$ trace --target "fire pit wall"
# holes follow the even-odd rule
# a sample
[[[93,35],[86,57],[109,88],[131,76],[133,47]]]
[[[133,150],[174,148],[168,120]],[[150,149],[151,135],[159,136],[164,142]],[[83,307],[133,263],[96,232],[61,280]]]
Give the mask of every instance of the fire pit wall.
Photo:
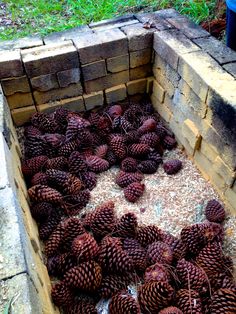
[[[235,179],[236,157],[236,93],[235,68],[236,54],[221,43],[213,38],[205,31],[171,9],[148,14],[131,15],[76,28],[65,32],[52,34],[42,39],[36,36],[30,38],[0,43],[0,75],[2,90],[0,105],[1,132],[0,139],[1,159],[0,182],[1,231],[0,283],[5,294],[2,302],[20,293],[15,303],[14,307],[18,313],[58,313],[51,301],[50,294],[50,280],[45,267],[36,224],[31,217],[27,192],[20,166],[21,152],[15,128],[26,123],[34,112],[50,112],[59,106],[78,111],[88,110],[110,103],[123,100],[137,94],[149,93],[156,109],[176,135],[179,142],[193,160],[204,176],[209,179],[233,214],[236,212],[236,186]]]

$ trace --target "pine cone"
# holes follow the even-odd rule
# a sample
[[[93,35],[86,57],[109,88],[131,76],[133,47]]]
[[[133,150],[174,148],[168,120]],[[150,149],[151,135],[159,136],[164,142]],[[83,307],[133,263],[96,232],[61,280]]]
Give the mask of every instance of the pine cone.
[[[138,157],[142,157],[146,155],[150,152],[151,149],[149,145],[148,144],[144,144],[139,143],[135,144],[131,144],[128,148],[128,151],[130,155],[131,156]]]
[[[53,133],[53,134],[46,133],[46,134],[40,136],[41,140],[42,138],[45,143],[46,141],[47,146],[51,146],[50,147],[55,149],[59,147],[65,140],[65,136],[61,134],[57,133]]]
[[[110,141],[110,146],[116,157],[120,159],[124,159],[126,155],[126,149],[124,137],[120,135],[113,135]]]
[[[77,261],[75,257],[72,254],[68,253],[62,253],[64,254],[57,255],[52,257],[48,259],[47,264],[47,268],[50,276],[56,276],[60,278],[61,277],[70,269],[76,266],[77,265]]]
[[[81,191],[75,195],[68,196],[64,205],[67,215],[71,216],[76,215],[81,211],[81,209],[87,205],[90,199],[90,191],[88,190],[85,190]]]
[[[120,116],[120,129],[125,132],[127,132],[134,129],[133,125],[127,120],[122,116],[121,118]]]
[[[137,130],[133,130],[128,132],[124,135],[124,139],[127,144],[130,144],[139,142],[140,138],[140,136]]]
[[[124,291],[113,296],[109,304],[109,313],[112,314],[140,314],[140,308],[136,300],[126,292]]]
[[[157,263],[153,265],[152,265],[146,269],[144,277],[145,282],[157,281],[168,282],[170,281],[170,275],[167,269],[164,265]]]
[[[75,151],[71,153],[68,161],[69,170],[72,174],[77,175],[81,174],[79,173],[85,171],[86,171],[88,167],[84,159],[81,154],[77,151]]]
[[[148,174],[152,174],[156,172],[158,168],[158,164],[153,160],[144,160],[146,161],[141,161],[138,166],[137,169],[143,173]]]
[[[52,204],[46,202],[42,202],[35,204],[30,208],[31,212],[31,213],[33,217],[37,222],[41,221],[45,221],[52,213],[54,210],[54,208]]]
[[[73,113],[69,113],[68,118],[68,123],[66,133],[66,137],[67,141],[74,140],[78,135],[81,130],[91,125],[89,121],[82,118],[79,114]]]
[[[187,249],[187,251],[191,253],[192,254],[197,255],[204,246],[206,241],[203,235],[205,227],[205,225],[203,224],[193,224],[195,225],[188,226],[182,229],[181,234],[181,238],[182,242],[186,245]]]
[[[119,105],[113,105],[109,107],[108,112],[109,116],[113,119],[122,115],[123,111],[121,106]]]
[[[174,149],[172,148],[176,147],[177,143],[174,137],[172,137],[168,135],[166,135],[165,137],[164,135],[163,142],[163,146],[169,150]]]
[[[82,233],[84,234],[78,236],[74,239],[72,243],[71,250],[72,254],[77,257],[77,259],[81,264],[81,262],[85,262],[93,259],[97,256],[99,249],[98,245],[95,239],[88,233]]]
[[[122,245],[123,249],[128,251],[130,250],[141,249],[142,247],[139,242],[135,239],[129,238],[125,238],[124,240],[123,238]]]
[[[84,187],[87,189],[91,190],[96,186],[97,182],[97,177],[95,173],[93,172],[89,172],[85,171],[87,172],[81,172],[79,175],[79,177],[83,183]]]
[[[89,156],[86,158],[86,162],[88,166],[89,170],[94,172],[97,173],[103,172],[109,169],[110,165],[108,161],[94,155],[93,156]]]
[[[162,239],[162,231],[157,226],[153,225],[147,225],[149,226],[145,226],[139,227],[137,234],[137,239],[140,244],[144,247],[146,247],[156,241],[161,241]]]
[[[166,243],[167,244],[171,247],[175,242],[176,241],[179,239],[171,234],[172,233],[167,232],[163,232],[163,237],[162,242]]]
[[[165,136],[166,134],[167,136],[167,130],[163,125],[159,124],[156,126],[156,130],[155,130],[157,135],[161,138],[159,139],[163,139]]]
[[[147,256],[151,264],[159,263],[164,264],[171,264],[173,259],[172,251],[170,247],[170,246],[165,243],[160,241],[156,241],[149,245],[147,251]]]
[[[80,143],[78,139],[76,139],[72,141],[68,141],[61,145],[59,149],[58,150],[58,155],[60,156],[69,157],[72,152],[79,148]]]
[[[157,125],[156,121],[152,118],[148,118],[150,119],[145,120],[142,125],[138,130],[140,134],[143,134],[148,132],[155,131]]]
[[[44,142],[40,137],[41,136],[28,136],[24,143],[25,149],[25,155],[27,158],[31,158],[44,155],[45,156],[47,157],[45,153],[46,146]]]
[[[229,289],[219,289],[214,293],[212,297],[212,301],[210,307],[211,313],[218,314],[223,314],[223,313],[227,314],[236,313],[236,292]]]
[[[32,125],[40,129],[40,131],[42,131],[46,133],[55,133],[59,126],[58,125],[54,119],[49,115],[44,113],[40,113],[38,112],[34,114],[33,114],[31,118],[31,121]]]
[[[205,214],[208,221],[212,222],[221,223],[224,221],[225,217],[225,211],[223,207],[218,201],[213,199],[213,200],[208,201],[208,202],[205,209]]]
[[[137,172],[132,173],[128,172],[120,171],[119,172],[116,178],[116,184],[123,188],[128,186],[129,184],[140,181],[143,179],[143,175]]]
[[[97,146],[95,150],[95,155],[100,158],[105,159],[106,155],[108,151],[108,147],[109,148],[107,144],[103,144],[98,146]]]
[[[181,309],[184,314],[190,314],[188,313],[197,314],[201,314],[203,313],[202,306],[202,302],[200,297],[197,291],[186,289],[182,289],[178,291],[176,297],[176,305]]]
[[[60,249],[64,240],[65,230],[63,223],[60,223],[50,236],[45,246],[45,252],[48,257],[55,255],[58,255]]]
[[[155,151],[150,152],[147,156],[148,160],[152,160],[156,162],[158,165],[162,163],[162,159],[161,155],[157,152]]]
[[[45,173],[41,172],[39,172],[35,174],[34,175],[31,180],[31,184],[32,186],[35,185],[39,185],[37,184],[44,185],[48,185],[48,177]]]
[[[181,170],[182,166],[182,162],[180,160],[174,159],[163,163],[163,167],[165,172],[170,175],[175,174]]]
[[[151,313],[155,314],[156,313],[164,307],[168,305],[173,297],[173,293],[174,291],[172,287],[166,282],[151,281],[151,282],[146,283],[141,286],[140,287],[138,291],[138,298],[142,313],[146,314]]]
[[[171,245],[172,252],[173,256],[173,260],[175,261],[179,261],[177,260],[184,258],[186,256],[187,248],[186,244],[180,239],[178,239],[174,241]]]
[[[115,227],[115,235],[119,237],[124,237],[122,238],[131,237],[129,238],[135,237],[138,224],[136,215],[132,213],[127,213],[122,216],[118,222]]]
[[[42,133],[38,128],[31,125],[27,126],[25,126],[24,129],[24,136],[27,137],[34,136],[38,136],[42,135]]]
[[[122,159],[121,165],[121,169],[122,171],[127,173],[128,172],[135,172],[137,169],[137,160],[131,157],[126,157],[123,161]]]
[[[70,269],[64,276],[64,280],[65,282],[69,287],[76,288],[82,291],[87,292],[93,292],[97,290],[101,284],[102,278],[102,272],[101,268],[97,263],[93,261],[89,261],[81,264]]]
[[[32,201],[39,202],[44,201],[52,203],[60,203],[63,201],[63,197],[61,193],[60,193],[56,190],[45,185],[36,185],[28,189],[28,192],[29,196]]]
[[[70,251],[73,240],[76,238],[76,237],[85,233],[85,230],[80,219],[79,218],[71,217],[63,221],[63,224],[65,229],[64,242],[69,249]]]
[[[63,170],[61,171],[66,170],[67,166],[67,162],[68,162],[66,158],[62,156],[60,156],[58,157],[52,158],[47,160],[45,164],[45,169],[52,169]]]
[[[134,266],[134,268],[136,271],[140,271],[143,272],[147,267],[147,263],[148,263],[146,255],[146,250],[142,248],[137,248],[139,249],[133,249],[125,250],[128,254],[131,259]]]
[[[160,143],[160,139],[158,135],[154,132],[149,132],[151,133],[147,133],[141,136],[140,141],[140,143],[144,144],[148,144],[150,147],[154,148]]]
[[[159,314],[183,314],[183,313],[180,309],[176,307],[171,306],[166,308],[165,308],[160,311]]]
[[[55,230],[61,219],[61,217],[57,212],[53,212],[48,218],[46,222],[45,222],[39,226],[39,236],[41,240],[46,241],[50,236],[54,230]]]
[[[56,121],[60,126],[62,125],[66,125],[67,123],[67,119],[69,112],[67,109],[60,107],[58,108],[54,111],[54,118]]]
[[[78,300],[71,304],[64,309],[63,312],[63,313],[68,314],[98,314],[98,313],[95,307],[92,303],[85,300]]]
[[[65,306],[70,304],[74,299],[74,295],[70,288],[66,286],[67,285],[63,282],[60,282],[53,286],[51,293],[52,299],[55,305],[60,306]]]
[[[100,296],[103,298],[107,299],[111,297],[113,295],[127,288],[128,285],[133,282],[134,279],[132,275],[130,274],[121,275],[113,274],[114,275],[109,275],[105,277],[103,277],[101,285],[99,291]]]
[[[127,201],[134,203],[135,202],[143,195],[145,187],[145,185],[140,183],[141,182],[136,182],[129,184],[124,190],[124,195]]]
[[[41,156],[34,157],[23,162],[22,165],[22,171],[25,176],[31,176],[41,171],[45,164],[48,159],[48,157],[46,156],[41,155]]]

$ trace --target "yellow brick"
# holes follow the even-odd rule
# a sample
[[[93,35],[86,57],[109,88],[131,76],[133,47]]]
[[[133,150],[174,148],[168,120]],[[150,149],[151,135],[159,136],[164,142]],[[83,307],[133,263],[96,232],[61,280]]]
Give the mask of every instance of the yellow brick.
[[[125,84],[121,84],[121,85],[116,86],[105,90],[106,101],[108,104],[119,101],[124,100],[127,96],[127,92]]]
[[[141,94],[145,92],[146,90],[147,83],[147,79],[139,79],[137,80],[131,81],[126,84],[127,88],[127,91],[128,95],[133,95],[141,93]]]
[[[104,92],[100,91],[98,92],[94,92],[90,94],[84,94],[83,96],[86,110],[90,110],[96,107],[101,106],[102,106],[104,102],[103,93]]]
[[[62,107],[71,110],[79,112],[85,111],[84,102],[82,95],[77,97],[74,97],[65,99],[58,101],[48,103],[39,105],[37,106],[37,110],[40,112],[45,112],[49,113],[54,112],[56,108]]]
[[[201,139],[201,137],[199,131],[194,123],[194,122],[189,119],[186,119],[183,124],[182,129],[183,136],[188,140],[189,144],[193,149],[194,151],[200,147]]]
[[[21,126],[27,122],[28,122],[31,117],[36,111],[36,110],[35,106],[28,106],[26,107],[20,108],[11,110],[12,117],[14,122],[16,126]]]
[[[220,157],[221,156],[217,156],[217,157],[214,162],[213,167],[214,171],[224,178],[226,184],[230,187],[232,186],[236,177],[236,172],[234,171],[229,167],[226,164]]]
[[[225,191],[225,196],[228,202],[229,202],[233,209],[233,214],[236,215],[236,193],[233,189],[229,188]]]
[[[211,162],[214,162],[218,155],[218,153],[215,148],[216,147],[214,147],[206,142],[206,141],[202,139],[200,149],[202,154],[208,158]]]
[[[148,76],[147,81],[146,93],[151,94],[153,91],[153,85],[154,77],[149,77]]]
[[[164,102],[165,91],[161,85],[155,80],[154,79],[153,86],[153,94],[156,99],[158,99],[159,102],[162,103]]]
[[[204,155],[199,151],[197,150],[194,155],[194,160],[198,168],[201,172],[205,179],[209,180],[209,170],[212,166],[212,162]]]
[[[161,103],[160,103],[159,99],[156,98],[154,92],[151,97],[152,103],[154,107],[163,119],[167,122],[169,122],[171,120],[172,116],[172,114],[168,107],[165,104]]]
[[[16,93],[10,96],[7,96],[7,101],[10,108],[11,109],[19,108],[24,107],[30,106],[34,104],[33,98],[31,93]]]

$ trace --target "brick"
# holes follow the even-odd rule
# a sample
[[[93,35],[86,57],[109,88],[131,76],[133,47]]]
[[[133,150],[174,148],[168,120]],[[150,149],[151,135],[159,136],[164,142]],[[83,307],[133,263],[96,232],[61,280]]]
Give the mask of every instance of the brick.
[[[28,122],[31,117],[36,111],[36,110],[35,106],[29,106],[21,108],[11,110],[12,117],[15,125],[17,126],[21,126]]]
[[[214,162],[218,156],[218,152],[215,147],[210,144],[204,139],[203,139],[201,143],[201,145],[200,149],[203,155],[204,155],[212,162]]]
[[[31,93],[15,93],[15,94],[8,96],[7,97],[7,101],[10,108],[11,109],[19,108],[29,106],[34,104],[33,98]]]
[[[86,81],[84,85],[85,85],[85,90],[87,94],[91,94],[90,93],[99,91],[118,85],[126,83],[129,81],[129,71],[125,70],[127,71],[124,71],[112,74],[109,74],[101,78],[89,81]]]
[[[78,96],[82,95],[83,92],[82,87],[80,83],[76,83],[78,84],[71,84],[70,86],[62,88],[56,89],[51,90],[46,92],[34,91],[33,93],[36,104],[43,104],[48,102],[62,99],[67,98]]]
[[[8,96],[18,92],[25,93],[30,92],[30,88],[28,80],[26,76],[20,76],[22,77],[18,77],[3,79],[1,82],[1,84],[4,94]]]
[[[44,75],[38,76],[30,79],[31,83],[33,89],[41,92],[45,92],[56,88],[59,88],[59,86],[56,75],[54,74],[48,74]]]
[[[112,58],[108,58],[106,61],[107,65],[107,71],[113,73],[124,71],[129,69],[129,56],[127,53],[126,55],[122,55],[117,57]]]
[[[78,54],[74,46],[71,41],[68,41],[63,43],[47,45],[39,47],[28,49],[21,51],[22,59],[23,60],[26,72],[29,77],[33,77],[53,73],[51,74],[61,71],[73,68],[79,68],[79,63]]]
[[[0,51],[0,78],[16,77],[24,75],[23,74],[23,67],[19,50],[15,50],[17,51]]]
[[[236,61],[236,52],[228,47],[222,42],[211,36],[212,37],[204,38],[199,38],[194,40],[194,42],[206,52],[209,54],[217,61],[221,64],[223,64]]]
[[[169,122],[171,120],[172,116],[172,114],[168,107],[159,101],[156,97],[154,93],[151,96],[152,103],[155,109],[166,122]]]
[[[82,96],[77,96],[79,97],[75,97],[59,100],[61,101],[56,101],[52,103],[40,104],[42,105],[37,106],[37,110],[40,112],[46,112],[50,113],[54,112],[56,108],[62,107],[66,109],[74,111],[81,112],[85,111],[84,100]]]
[[[30,48],[43,45],[43,41],[40,35],[32,35],[34,36],[30,36],[12,40],[5,41],[1,41],[0,44],[0,51],[5,50],[13,50]]]
[[[172,18],[167,18],[167,21],[176,28],[184,33],[188,38],[192,39],[201,37],[202,38],[203,36],[205,41],[207,39],[205,38],[211,35],[205,30],[203,28],[196,24],[188,18],[186,17],[176,17]]]
[[[100,92],[96,92],[89,94],[84,94],[83,96],[86,110],[90,110],[96,108],[94,107],[102,106],[104,103],[103,93],[101,90]]]
[[[75,83],[79,83],[80,81],[80,69],[78,68],[72,68],[74,69],[65,70],[57,73],[57,77],[60,87],[66,87],[70,85],[71,84]]]
[[[156,11],[154,12],[157,17],[164,19],[171,18],[175,18],[175,17],[177,18],[182,16],[179,12],[174,9],[170,8],[169,9],[165,9]]]
[[[156,80],[154,80],[153,85],[153,94],[156,99],[157,97],[157,100],[161,103],[165,102],[164,101],[165,91],[161,85],[159,84],[158,83]]]
[[[82,69],[83,77],[84,81],[87,81],[102,77],[106,75],[106,65],[105,60],[101,60],[95,62],[83,65],[82,64]]]
[[[181,56],[190,52],[200,50],[200,48],[196,45],[183,34],[180,31],[176,30],[171,30],[167,31],[161,31],[154,34],[154,38],[153,47],[154,49],[157,53],[159,55],[171,65],[175,70],[177,69],[179,56]]]
[[[145,49],[136,51],[130,53],[130,67],[133,68],[137,67],[150,63],[152,58],[152,49],[150,48]]]
[[[130,80],[134,80],[142,78],[145,78],[152,75],[152,66],[151,64],[147,64],[142,66],[141,66],[131,69],[130,70]]]
[[[116,28],[120,28],[124,26],[131,25],[137,23],[138,23],[138,21],[134,16],[133,14],[128,14],[130,15],[126,15],[119,17],[92,23],[89,24],[90,28],[95,31],[102,31],[111,29]]]
[[[9,186],[14,183],[12,179],[13,174],[12,171],[12,158],[11,153],[4,137],[2,133],[0,133],[0,148],[1,152],[0,159],[1,168],[0,173],[0,190],[5,188],[5,187]]]
[[[129,50],[130,52],[144,49],[148,48],[152,48],[153,40],[153,34],[155,30],[156,29],[145,29],[141,23],[137,23],[139,24],[132,25],[125,27],[121,28],[122,30],[127,36],[129,44]]]
[[[197,150],[194,155],[194,161],[196,165],[201,172],[205,179],[209,180],[209,168],[210,170],[212,166],[212,162],[204,155],[201,153],[202,152]]]
[[[157,69],[153,68],[153,73],[156,80],[161,86],[165,88],[167,94],[172,98],[175,92],[175,88],[173,84],[159,71]]]
[[[228,166],[218,155],[213,164],[213,168],[215,172],[221,176],[224,180],[227,186],[232,187],[232,186],[234,182],[236,177],[236,173],[229,167]]]
[[[160,30],[164,30],[169,29],[174,27],[166,20],[160,16],[158,14],[158,10],[157,12],[149,13],[140,13],[135,15],[138,20],[142,23],[145,24],[148,20],[150,24],[151,22],[152,27],[160,31]]]
[[[100,32],[96,32],[91,34],[85,35],[81,35],[74,41],[75,45],[78,50],[81,64],[85,64],[90,63],[98,60],[105,59],[121,55],[128,53],[128,42],[126,36],[118,29],[112,29],[106,31]]]
[[[235,215],[236,215],[236,194],[232,189],[228,188],[227,190],[226,188],[225,194],[224,194],[228,202],[229,202],[233,209],[232,213]]]
[[[182,127],[182,131],[183,135],[188,141],[190,145],[193,149],[194,151],[198,149],[199,149],[201,142],[201,137],[198,129],[194,123],[194,122],[189,119],[186,119],[183,124]]]
[[[194,155],[194,150],[191,146],[189,142],[186,138],[184,138],[182,131],[181,124],[179,124],[176,120],[175,122],[175,117],[176,116],[172,115],[170,120],[168,124],[169,124],[170,129],[174,132],[175,136],[176,139],[179,145],[181,145],[181,148],[185,150],[189,157]]]
[[[126,85],[127,85],[127,91],[128,95],[133,95],[141,93],[145,93],[147,84],[147,80],[145,79],[139,79],[137,80],[128,82]]]
[[[231,63],[223,65],[223,68],[233,76],[236,78],[236,63]]]
[[[151,94],[152,94],[153,90],[153,87],[154,77],[152,76],[147,78],[147,82],[146,93]]]
[[[109,104],[124,100],[127,96],[127,92],[125,84],[121,84],[121,85],[116,86],[105,90],[105,93],[106,103]]]

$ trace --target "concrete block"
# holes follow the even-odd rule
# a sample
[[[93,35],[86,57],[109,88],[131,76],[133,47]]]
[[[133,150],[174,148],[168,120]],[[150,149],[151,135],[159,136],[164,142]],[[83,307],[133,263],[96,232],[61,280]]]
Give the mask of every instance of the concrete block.
[[[0,51],[5,50],[10,50],[25,49],[43,45],[43,41],[40,35],[34,35],[26,37],[25,37],[12,40],[2,41],[0,43]]]
[[[183,124],[182,127],[182,131],[183,135],[188,141],[190,145],[193,149],[194,151],[198,149],[199,149],[201,142],[201,136],[198,129],[194,123],[194,122],[189,119],[186,119]]]
[[[131,67],[130,72],[130,80],[136,80],[141,78],[145,78],[152,75],[152,65],[150,64],[145,64],[147,65],[140,66],[132,69]]]
[[[122,55],[117,57],[112,58],[108,58],[106,61],[107,67],[107,71],[113,73],[124,71],[129,69],[129,56],[127,53],[126,55]]]
[[[21,53],[27,75],[31,78],[37,76],[48,74],[55,73],[69,69],[74,68],[79,68],[79,63],[78,54],[74,46],[71,41],[68,41],[63,43],[47,45],[39,47],[28,49],[21,51]]]
[[[66,87],[70,85],[70,84],[79,83],[80,81],[80,69],[78,68],[72,68],[74,69],[65,70],[57,73],[57,77],[60,87]]]
[[[37,110],[40,112],[45,112],[50,113],[56,111],[54,110],[60,107],[74,111],[81,112],[85,111],[84,100],[82,96],[77,96],[79,97],[75,97],[59,100],[61,101],[57,101],[39,105],[37,106]]]
[[[0,175],[0,190],[5,188],[5,187],[9,186],[14,183],[12,179],[12,157],[6,142],[4,137],[2,133],[0,133],[0,152],[1,150],[0,161],[1,166]]]
[[[102,77],[106,75],[106,65],[105,60],[101,60],[99,61],[93,62],[88,64],[82,65],[82,69],[83,77],[84,81],[87,81],[95,79]]]
[[[169,29],[174,27],[165,19],[161,17],[158,13],[159,11],[156,12],[148,13],[139,13],[135,15],[138,20],[142,23],[145,24],[148,20],[150,24],[151,22],[152,27],[159,31]]]
[[[147,78],[147,82],[146,93],[151,94],[152,94],[153,90],[153,87],[154,77],[152,76]]]
[[[194,155],[194,161],[196,165],[203,175],[205,179],[209,180],[210,179],[209,175],[209,171],[212,167],[212,163],[201,151],[197,150]]]
[[[8,96],[18,92],[25,93],[26,93],[30,92],[30,88],[28,80],[26,76],[23,76],[19,77],[9,78],[1,80],[1,84],[4,94]]]
[[[147,81],[146,79],[139,79],[137,80],[128,82],[126,85],[127,85],[127,91],[128,95],[132,95],[144,93],[146,91]]]
[[[129,81],[129,72],[128,70],[120,72],[109,74],[105,76],[94,80],[88,81],[85,82],[85,90],[87,94],[91,94],[90,93],[99,91],[118,85],[126,83]]]
[[[121,85],[116,86],[105,90],[105,93],[106,103],[109,104],[124,100],[127,96],[127,92],[125,84],[121,84]]]
[[[84,94],[83,96],[85,105],[85,109],[88,110],[94,109],[95,107],[102,106],[104,104],[104,100],[103,93],[101,90],[100,92],[96,92],[89,94]]]
[[[231,205],[233,210],[232,214],[235,215],[236,215],[236,195],[235,191],[231,190],[233,189],[227,188],[225,192],[225,194],[224,194],[227,199],[227,200],[230,204]]]
[[[33,92],[36,104],[43,104],[48,102],[62,99],[67,98],[78,96],[82,95],[83,92],[81,83],[75,83],[77,84],[72,84],[67,87],[55,89],[48,91],[44,92],[36,91]]]
[[[130,66],[131,68],[135,68],[146,64],[151,63],[152,55],[152,50],[151,48],[147,48],[147,49],[140,50],[132,52],[130,52]]]
[[[236,78],[236,62],[232,63],[231,63],[223,65],[223,68],[228,72],[234,77]]]
[[[154,67],[153,72],[154,76],[156,80],[161,86],[165,88],[166,92],[169,96],[171,98],[172,98],[175,92],[175,88],[173,84],[168,80],[166,76],[165,76],[159,71],[155,68]]]
[[[170,121],[172,118],[172,113],[166,105],[162,103],[155,97],[155,93],[154,92],[151,96],[151,98],[153,106],[155,109],[166,122],[170,122]]]
[[[164,19],[171,18],[175,18],[182,17],[182,15],[177,11],[175,9],[169,8],[170,9],[165,9],[156,11],[154,12],[157,17]]]
[[[0,78],[4,78],[15,77],[23,76],[23,67],[19,50],[14,50],[16,51],[0,51]]]
[[[16,126],[21,126],[25,124],[25,123],[29,121],[30,117],[36,112],[36,110],[35,106],[26,106],[28,107],[19,108],[11,110],[12,117],[13,121]]]
[[[94,22],[89,24],[90,28],[94,31],[102,31],[111,29],[115,28],[119,28],[137,23],[138,23],[138,21],[134,16],[133,14],[129,14],[127,15],[123,15],[123,16],[97,22]]]
[[[164,101],[165,91],[161,85],[155,80],[154,79],[153,86],[153,94],[156,99],[157,97],[157,100],[161,103],[165,102]]]
[[[56,74],[45,74],[47,75],[42,75],[37,77],[31,78],[31,84],[33,89],[41,92],[45,92],[56,88],[59,88],[59,84],[58,83]]]
[[[11,109],[19,108],[29,106],[34,104],[33,98],[31,93],[15,93],[15,94],[8,96],[7,97],[7,101],[10,108]]]
[[[214,162],[213,167],[214,171],[218,174],[224,179],[227,186],[232,187],[236,177],[236,172],[231,169],[221,158],[222,157],[218,156],[217,157]]]

